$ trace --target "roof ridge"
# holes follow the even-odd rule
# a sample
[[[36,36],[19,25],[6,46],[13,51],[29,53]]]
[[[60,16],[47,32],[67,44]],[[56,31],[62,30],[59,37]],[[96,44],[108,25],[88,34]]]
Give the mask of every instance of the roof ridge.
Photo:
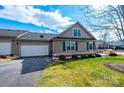
[[[16,39],[17,39],[24,36],[26,34],[30,32],[25,32],[21,34],[16,37]]]

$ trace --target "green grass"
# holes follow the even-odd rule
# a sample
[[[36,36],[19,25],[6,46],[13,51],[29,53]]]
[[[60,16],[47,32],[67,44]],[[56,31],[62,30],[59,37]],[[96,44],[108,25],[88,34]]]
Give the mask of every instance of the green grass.
[[[71,87],[71,86],[78,87],[83,87],[81,86],[87,87],[85,86],[94,87],[96,86],[100,87],[104,86],[108,87],[115,86],[124,86],[124,74],[110,69],[104,66],[104,63],[109,62],[113,62],[124,63],[124,58],[122,55],[121,57],[117,56],[118,57],[114,57],[96,58],[84,59],[80,59],[76,61],[59,61],[55,64],[54,65],[50,65],[49,67],[45,69],[42,75],[40,81],[39,79],[38,86],[46,87],[44,86],[48,87],[52,86],[52,87],[56,86],[56,87],[60,86]]]

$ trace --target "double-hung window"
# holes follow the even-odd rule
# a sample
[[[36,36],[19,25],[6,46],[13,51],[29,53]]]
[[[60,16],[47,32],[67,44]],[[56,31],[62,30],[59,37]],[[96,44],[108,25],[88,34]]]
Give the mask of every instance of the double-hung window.
[[[65,44],[65,50],[67,51],[71,51],[76,50],[76,43],[73,41],[66,41]]]
[[[80,29],[74,29],[74,36],[78,37],[81,36],[81,32]]]

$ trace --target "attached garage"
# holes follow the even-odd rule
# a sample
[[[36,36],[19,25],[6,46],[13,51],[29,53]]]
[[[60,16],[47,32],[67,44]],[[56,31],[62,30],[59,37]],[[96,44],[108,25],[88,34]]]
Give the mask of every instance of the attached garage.
[[[10,55],[11,53],[11,42],[0,42],[0,55]]]
[[[34,32],[17,30],[13,30],[5,29],[7,30],[0,29],[0,55],[8,55],[12,54],[20,57],[24,57],[39,56],[47,56],[51,55],[51,45],[50,45],[52,38],[53,38],[57,35],[51,34],[42,33]]]
[[[49,46],[47,45],[21,45],[21,57],[35,56],[42,56],[49,55]]]

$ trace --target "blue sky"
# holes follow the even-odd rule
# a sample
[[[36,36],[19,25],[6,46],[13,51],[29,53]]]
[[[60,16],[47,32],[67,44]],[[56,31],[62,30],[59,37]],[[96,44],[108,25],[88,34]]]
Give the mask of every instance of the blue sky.
[[[77,21],[81,22],[84,26],[87,26],[85,22],[83,21],[80,9],[80,6],[66,6],[53,5],[45,6],[38,6],[34,5],[36,6],[0,6],[0,28],[7,29],[14,29],[23,30],[27,30],[35,32],[43,32],[58,33],[62,31],[63,29]],[[58,26],[53,26],[53,24],[55,24]],[[31,17],[30,15],[31,13]],[[41,13],[41,17],[40,15]],[[47,19],[48,17],[48,21]]]
[[[0,28],[3,29],[10,29],[23,30],[27,30],[33,32],[51,33],[57,34],[63,31],[64,29],[78,21],[86,28],[98,39],[100,39],[100,36],[101,32],[93,31],[89,25],[87,23],[87,19],[86,21],[85,15],[86,14],[82,13],[81,8],[85,9],[86,6],[72,5],[52,5],[32,6],[27,5],[25,6],[19,6],[10,5],[12,6],[7,6],[3,5],[5,6],[0,6]],[[104,7],[102,6],[94,6],[96,5],[92,6],[96,11],[101,7]],[[90,21],[97,23],[95,20],[90,19],[89,22],[92,22]],[[111,36],[113,36],[112,34]]]

